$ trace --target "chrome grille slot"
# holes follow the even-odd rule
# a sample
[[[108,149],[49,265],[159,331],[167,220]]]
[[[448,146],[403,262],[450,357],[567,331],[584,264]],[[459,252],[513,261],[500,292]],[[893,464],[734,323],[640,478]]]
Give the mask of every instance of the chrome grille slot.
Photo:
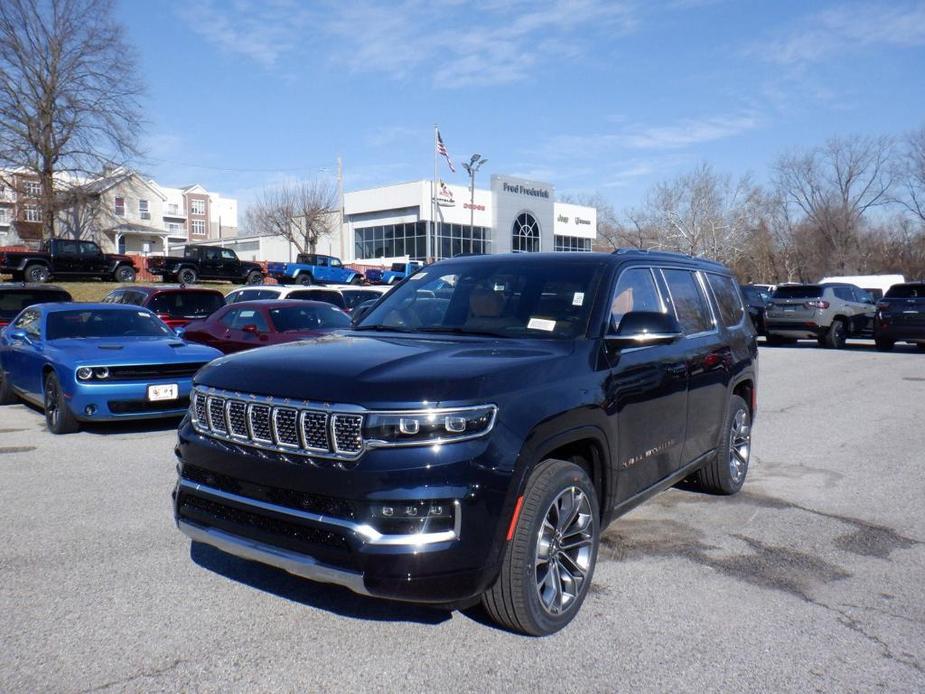
[[[273,443],[271,428],[271,407],[264,405],[253,404],[249,406],[249,417],[251,438],[257,441],[268,443]]]
[[[234,400],[228,400],[226,415],[229,428],[229,433],[233,436],[239,438],[249,438],[249,434],[247,424],[247,408],[245,402]]]
[[[332,416],[332,426],[335,452],[348,453],[357,453],[361,451],[363,446],[362,441],[362,427],[363,419],[362,415],[352,415],[336,414]]]
[[[300,446],[300,441],[298,429],[298,411],[290,408],[277,407],[273,409],[273,428],[274,438],[277,444],[281,446],[296,448]]]
[[[199,393],[194,393],[194,412],[195,422],[205,429],[210,429],[207,417],[206,396]]]
[[[208,397],[208,417],[211,429],[221,433],[227,433],[227,428],[224,411],[225,401],[223,398],[213,397]]]
[[[308,449],[320,451],[326,451],[330,450],[327,425],[328,423],[327,413],[311,411],[302,411],[301,416],[301,427],[303,439],[303,445]]]

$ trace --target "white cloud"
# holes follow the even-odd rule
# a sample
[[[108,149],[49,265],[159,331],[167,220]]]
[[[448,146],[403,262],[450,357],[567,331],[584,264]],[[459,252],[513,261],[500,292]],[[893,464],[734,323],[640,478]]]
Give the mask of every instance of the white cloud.
[[[879,45],[904,47],[925,45],[925,2],[892,2],[881,5],[861,4],[849,4],[831,8],[806,17],[789,35],[753,45],[746,51],[751,55],[758,56],[766,60],[782,64],[795,64],[820,61],[858,48]]]

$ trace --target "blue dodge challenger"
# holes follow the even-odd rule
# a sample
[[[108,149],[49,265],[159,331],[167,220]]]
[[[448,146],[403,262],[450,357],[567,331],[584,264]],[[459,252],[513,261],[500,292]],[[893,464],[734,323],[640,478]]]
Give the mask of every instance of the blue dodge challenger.
[[[110,304],[48,303],[27,307],[0,334],[0,405],[14,403],[18,397],[44,408],[49,430],[57,434],[75,432],[82,422],[181,416],[188,409],[192,377],[199,368],[222,354],[217,349],[183,342],[153,313],[137,306]]]

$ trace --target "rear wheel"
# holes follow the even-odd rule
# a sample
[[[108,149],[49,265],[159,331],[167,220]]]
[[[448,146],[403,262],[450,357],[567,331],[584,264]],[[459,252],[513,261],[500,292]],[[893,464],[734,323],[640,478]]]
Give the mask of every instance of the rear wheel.
[[[195,284],[197,277],[196,271],[192,268],[182,268],[177,274],[177,278],[180,283],[186,285],[190,285]]]
[[[744,399],[736,395],[731,398],[724,430],[726,433],[723,445],[715,457],[698,472],[698,483],[704,491],[717,494],[735,494],[740,490],[745,480],[749,465],[751,446],[751,414],[748,406]]]
[[[883,352],[889,352],[893,350],[894,346],[894,341],[881,338],[875,339],[876,350]]]
[[[253,270],[246,275],[245,284],[250,285],[258,285],[263,284],[263,276],[258,270]]]
[[[512,539],[507,543],[500,573],[495,583],[482,597],[483,604],[494,621],[511,630],[537,636],[552,634],[566,626],[576,615],[589,589],[596,561],[600,532],[598,503],[592,482],[581,467],[569,461],[547,460],[540,463],[528,480]]]
[[[42,264],[34,263],[26,267],[23,274],[26,281],[34,283],[44,283],[49,281],[50,277],[50,273],[48,267]]]
[[[777,346],[794,344],[797,341],[793,338],[789,338],[776,335],[767,335],[766,340],[767,344],[771,346]]]
[[[313,278],[311,273],[302,273],[298,276],[297,280],[299,284],[304,286],[308,286],[313,284]]]
[[[45,379],[44,405],[46,422],[49,430],[55,434],[66,434],[78,431],[79,424],[68,406],[57,377],[54,373],[50,373]]]
[[[118,267],[114,273],[114,281],[122,283],[134,283],[136,278],[136,273],[133,267],[125,265]]]
[[[14,404],[17,400],[16,396],[9,381],[4,374],[2,368],[0,368],[0,405],[7,405]]]
[[[843,319],[837,318],[833,321],[825,337],[825,346],[832,349],[842,349],[846,346],[847,336],[847,327]]]

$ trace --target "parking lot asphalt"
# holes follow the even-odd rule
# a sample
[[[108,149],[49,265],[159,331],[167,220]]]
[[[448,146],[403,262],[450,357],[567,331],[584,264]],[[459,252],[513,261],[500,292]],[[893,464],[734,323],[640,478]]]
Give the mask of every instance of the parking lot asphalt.
[[[837,353],[804,343],[797,347],[761,348],[759,409],[751,469],[743,493],[727,499],[674,488],[613,523],[603,538],[593,589],[577,619],[564,631],[542,640],[517,636],[492,627],[479,609],[452,613],[358,597],[340,588],[316,584],[188,542],[173,526],[169,495],[174,482],[174,423],[108,426],[65,437],[50,436],[38,411],[19,405],[0,409],[0,689],[7,691],[500,691],[925,691],[925,425],[925,355],[904,347],[883,355],[864,342]]]

